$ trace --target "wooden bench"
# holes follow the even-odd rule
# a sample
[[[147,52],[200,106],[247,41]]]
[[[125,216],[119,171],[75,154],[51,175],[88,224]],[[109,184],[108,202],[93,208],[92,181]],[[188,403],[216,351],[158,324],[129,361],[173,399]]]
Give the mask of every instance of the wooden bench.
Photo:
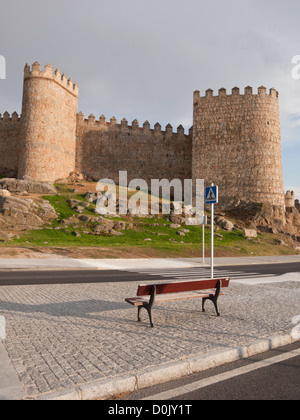
[[[153,328],[152,314],[152,310],[154,303],[162,303],[172,301],[191,299],[202,298],[202,311],[205,312],[205,304],[206,300],[211,300],[214,304],[216,310],[217,316],[221,316],[218,309],[218,297],[223,294],[220,290],[229,286],[230,278],[224,278],[222,279],[187,281],[168,283],[162,283],[146,285],[139,285],[138,288],[136,297],[124,299],[126,302],[138,308],[138,320],[140,323],[140,312],[142,308],[146,309],[148,313],[151,327]]]

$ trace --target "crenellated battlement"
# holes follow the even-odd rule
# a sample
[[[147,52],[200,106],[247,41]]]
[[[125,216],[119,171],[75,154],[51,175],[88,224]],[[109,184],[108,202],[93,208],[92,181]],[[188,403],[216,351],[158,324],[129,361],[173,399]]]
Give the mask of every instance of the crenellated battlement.
[[[214,91],[211,89],[207,89],[205,92],[205,96],[201,96],[200,91],[196,90],[194,93],[194,99],[198,99],[217,98],[221,98],[228,97],[226,98],[235,97],[246,97],[246,98],[251,96],[256,97],[271,97],[278,98],[279,94],[275,88],[271,88],[267,93],[267,88],[263,86],[258,87],[257,93],[253,93],[253,87],[249,86],[244,88],[244,94],[241,93],[239,87],[233,87],[230,95],[225,88],[220,88],[217,95],[214,95]]]
[[[64,176],[74,170],[76,149],[76,116],[78,108],[78,85],[73,83],[72,79],[67,77],[65,73],[61,74],[59,68],[54,71],[50,63],[42,69],[40,63],[36,62],[30,67],[27,63],[24,69],[24,78],[22,112],[19,159],[18,178],[30,177],[43,181],[52,181]]]
[[[194,92],[193,156],[193,178],[205,178],[208,184],[213,182],[220,187],[220,206],[230,206],[236,200],[250,200],[260,202],[267,202],[284,207],[282,169],[280,122],[278,93],[273,87],[269,90],[263,86],[258,87],[256,93],[251,86],[246,86],[242,94],[238,87],[234,87],[229,95],[224,87],[219,89],[216,97],[212,89],[208,89],[202,98],[198,90]]]
[[[286,207],[295,207],[295,195],[294,191],[292,191],[288,190],[285,195],[285,203]]]
[[[32,66],[26,63],[24,70],[24,80],[35,77],[36,78],[48,79],[57,83],[74,95],[78,96],[79,92],[79,88],[77,83],[74,84],[71,78],[68,78],[66,74],[61,72],[58,68],[53,73],[53,68],[51,64],[47,64],[44,68],[44,70],[41,69],[41,65],[37,62],[32,64]]]
[[[201,97],[199,89],[194,92],[193,125],[186,134],[183,125],[174,128],[168,123],[164,128],[159,122],[151,126],[149,120],[142,123],[135,119],[131,122],[124,118],[118,122],[117,117],[106,118],[105,114],[97,118],[93,113],[86,117],[82,112],[78,113],[78,85],[64,73],[48,64],[43,68],[36,62],[31,65],[25,64],[24,73],[22,115],[5,113],[0,116],[0,173],[16,175],[20,178],[29,177],[41,181],[51,181],[68,177],[69,173],[76,170],[93,179],[108,178],[118,181],[120,170],[127,171],[130,179],[143,178],[149,183],[153,179],[205,179],[207,184],[219,185],[219,208],[226,208],[239,200],[265,202],[284,208],[285,204],[294,205],[294,195],[289,191],[285,197],[283,188],[279,103],[277,89],[261,86],[256,89],[250,86],[243,88],[233,87],[230,92],[223,87],[216,92],[208,88]]]
[[[151,132],[155,134],[167,135],[171,135],[175,134],[181,136],[185,135],[183,125],[178,125],[176,133],[173,129],[172,124],[167,124],[164,131],[159,123],[157,123],[151,128],[149,121],[145,121],[141,127],[139,123],[136,119],[129,125],[128,121],[124,117],[119,124],[117,120],[114,116],[108,121],[104,115],[101,115],[97,121],[96,117],[92,114],[91,114],[86,118],[82,112],[77,113],[77,123],[85,124],[91,127],[91,128],[97,126],[98,128],[118,130],[120,132],[136,133],[143,134],[143,133],[148,134]]]
[[[18,115],[17,112],[15,112],[11,115],[7,112],[5,112],[2,117],[1,113],[0,116],[0,124],[2,123],[6,123],[10,122],[17,123],[21,122],[21,116]]]

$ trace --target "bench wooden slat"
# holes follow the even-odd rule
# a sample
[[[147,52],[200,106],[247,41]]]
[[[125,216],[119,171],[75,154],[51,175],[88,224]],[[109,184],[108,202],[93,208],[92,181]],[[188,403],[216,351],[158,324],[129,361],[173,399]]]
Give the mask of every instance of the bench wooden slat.
[[[141,297],[134,297],[132,298],[126,298],[125,301],[130,304],[134,306],[143,306],[143,304],[148,302],[149,301],[149,297],[148,299],[144,299]]]
[[[200,291],[173,293],[172,294],[160,295],[156,296],[155,302],[157,303],[161,303],[173,301],[193,299],[200,298],[210,297],[215,295],[215,291],[211,290],[206,290],[208,291]],[[124,300],[134,306],[141,306],[145,303],[149,302],[149,297],[147,296],[140,296],[142,297],[138,297],[128,298]],[[220,293],[220,295],[225,295],[222,293]]]
[[[229,286],[230,279],[226,278],[222,278],[224,279],[202,280],[184,281],[180,282],[155,284],[156,288],[156,294],[158,295],[163,294],[167,294],[184,292],[200,290],[204,290],[212,288],[216,288],[219,280],[221,280],[223,288]],[[151,295],[151,292],[154,285],[140,285],[138,288],[137,296],[146,296]]]

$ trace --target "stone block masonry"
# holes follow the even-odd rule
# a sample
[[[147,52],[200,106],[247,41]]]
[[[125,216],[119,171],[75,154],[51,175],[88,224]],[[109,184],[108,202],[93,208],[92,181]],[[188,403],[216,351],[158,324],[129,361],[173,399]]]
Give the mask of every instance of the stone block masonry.
[[[175,131],[169,123],[163,131],[159,122],[152,128],[147,120],[141,127],[135,119],[130,126],[125,118],[119,124],[113,116],[108,123],[103,115],[98,121],[93,114],[86,118],[78,110],[78,85],[57,69],[54,73],[51,65],[47,64],[43,71],[36,61],[32,66],[26,65],[24,71],[24,80],[22,116],[5,114],[0,120],[1,174],[43,181],[52,181],[67,177],[74,169],[96,180],[109,178],[117,182],[119,171],[128,171],[128,180],[142,178],[150,185],[151,179],[204,179],[209,185],[212,181],[220,187],[220,209],[240,200],[265,202],[285,208],[283,187],[278,93],[274,88],[267,93],[266,88],[260,87],[256,95],[249,86],[242,95],[239,88],[234,88],[229,96],[224,88],[215,97],[212,90],[207,90],[205,97],[201,97],[199,90],[194,93],[194,126],[186,135],[181,125]]]
[[[19,148],[21,125],[21,120],[16,112],[11,115],[7,112],[5,112],[2,118],[0,117],[0,149],[1,153],[0,164],[0,174],[4,174],[8,176],[15,177],[18,172],[18,152]]]
[[[57,69],[54,75],[50,64],[45,66],[45,70],[41,72],[41,66],[37,62],[32,65],[32,70],[27,64],[24,73],[24,84],[21,128],[19,169],[18,174],[20,178],[29,177],[41,181],[53,181],[69,174],[75,168],[76,138],[76,118],[78,98],[78,86],[73,84],[72,80],[68,78]]]
[[[103,115],[98,122],[92,114],[86,120],[81,112],[77,117],[76,154],[76,166],[77,170],[97,180],[107,178],[111,179],[117,183],[119,179],[119,171],[127,171],[129,180],[142,178],[151,186],[151,179],[187,179],[191,179],[191,167],[192,145],[191,136],[185,134],[182,126],[177,127],[177,132],[173,132],[173,128],[169,124],[163,132],[158,122],[152,130],[147,120],[141,128],[137,120],[133,121],[131,127],[124,118],[119,125],[114,117],[108,123]]]
[[[213,182],[220,187],[220,203],[224,206],[231,205],[239,200],[259,202],[267,202],[273,205],[284,207],[284,193],[282,169],[281,143],[278,93],[274,88],[267,94],[265,87],[260,87],[257,94],[253,94],[252,87],[246,87],[244,95],[240,94],[239,88],[234,88],[231,95],[227,95],[226,89],[220,89],[218,96],[214,96],[212,90],[207,90],[205,97],[200,97],[200,92],[195,90],[194,97],[193,155],[193,178],[205,179],[208,185]]]

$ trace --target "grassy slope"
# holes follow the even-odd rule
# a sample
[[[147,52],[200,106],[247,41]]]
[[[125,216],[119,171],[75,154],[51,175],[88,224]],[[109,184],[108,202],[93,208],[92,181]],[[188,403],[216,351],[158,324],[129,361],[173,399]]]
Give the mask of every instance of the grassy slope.
[[[178,229],[169,228],[170,221],[165,218],[130,218],[126,217],[116,219],[134,223],[134,228],[125,230],[122,236],[96,236],[83,233],[83,231],[91,231],[95,224],[83,222],[72,226],[67,226],[62,229],[53,229],[62,226],[60,220],[77,214],[67,203],[68,198],[84,201],[84,194],[71,193],[69,189],[65,187],[61,189],[60,195],[43,197],[51,203],[59,214],[59,218],[51,223],[52,228],[27,232],[21,235],[20,239],[16,239],[10,243],[10,246],[57,247],[67,247],[71,248],[80,247],[102,249],[106,252],[96,252],[95,256],[110,256],[109,248],[115,256],[117,249],[119,256],[131,254],[136,256],[167,257],[189,257],[202,256],[202,227],[190,226],[182,226],[191,232],[182,237],[177,235]],[[227,232],[219,229],[218,234],[224,235],[222,239],[215,238],[215,250],[216,256],[274,255],[284,255],[297,253],[291,247],[275,245],[275,236],[270,234],[259,234],[257,238],[250,240],[244,238],[241,231]],[[208,226],[205,230],[206,256],[210,251],[210,229]],[[92,205],[82,213],[96,216],[91,210],[96,206]],[[81,237],[74,237],[74,230],[80,233]],[[85,252],[89,257],[94,255],[90,252]],[[149,237],[152,241],[143,241]],[[159,226],[150,226],[154,224],[159,224]]]

